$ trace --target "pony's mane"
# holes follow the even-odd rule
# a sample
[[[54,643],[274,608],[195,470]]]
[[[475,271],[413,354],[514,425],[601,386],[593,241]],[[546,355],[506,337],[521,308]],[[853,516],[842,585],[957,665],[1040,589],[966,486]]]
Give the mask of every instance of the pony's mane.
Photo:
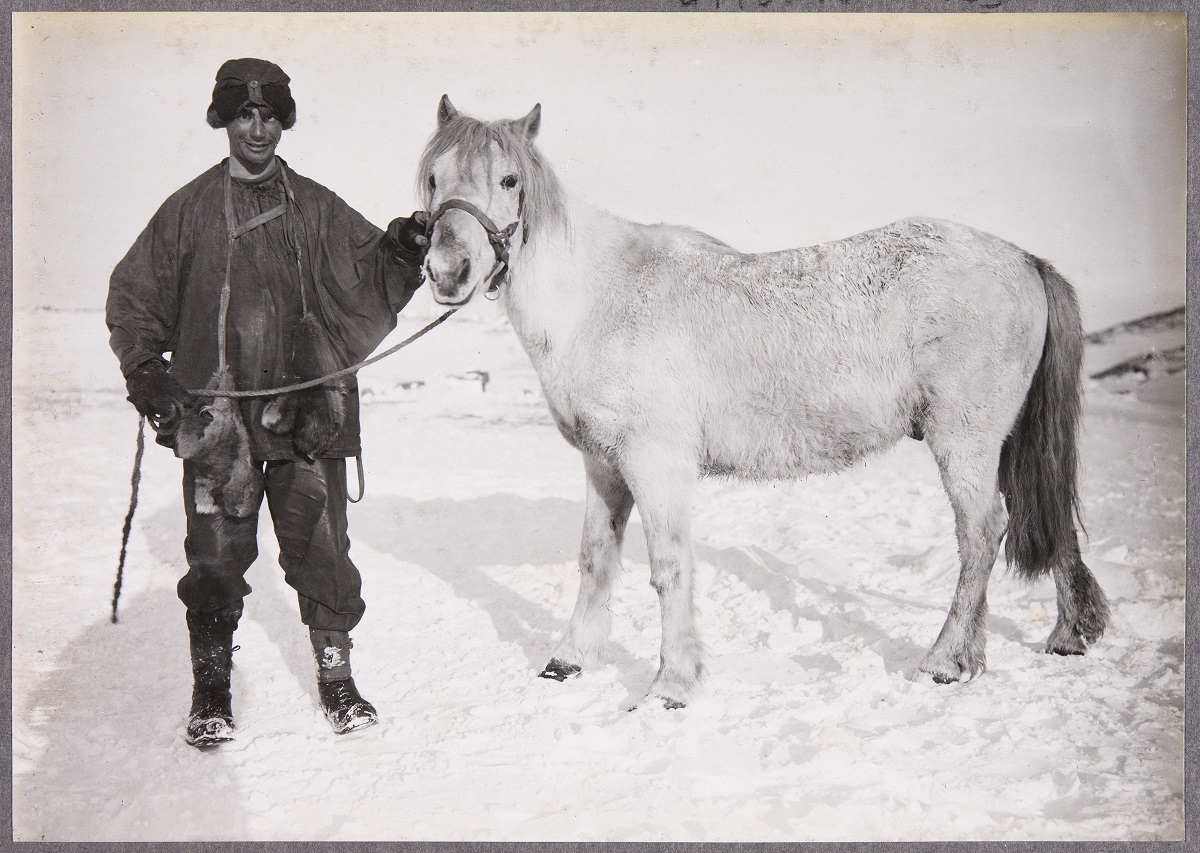
[[[476,156],[490,161],[490,146],[494,141],[502,152],[516,161],[524,193],[523,219],[526,238],[531,240],[541,227],[555,226],[566,230],[567,224],[565,195],[558,179],[535,146],[525,139],[516,122],[506,121],[485,122],[460,114],[441,125],[428,143],[420,161],[417,174],[416,195],[427,210],[433,195],[427,183],[427,177],[435,160],[456,147],[459,168],[465,171]]]

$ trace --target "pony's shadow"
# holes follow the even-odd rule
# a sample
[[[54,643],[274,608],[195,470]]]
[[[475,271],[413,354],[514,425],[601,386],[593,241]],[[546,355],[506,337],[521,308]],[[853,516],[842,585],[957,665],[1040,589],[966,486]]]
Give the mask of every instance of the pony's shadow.
[[[476,601],[490,619],[499,639],[520,648],[532,672],[539,670],[550,657],[556,637],[564,631],[570,605],[558,614],[536,604],[491,576],[487,566],[575,564],[584,509],[580,502],[552,498],[530,499],[510,494],[495,494],[468,500],[435,499],[421,502],[400,496],[378,496],[354,509],[351,538],[406,562],[416,563],[446,583],[460,598]],[[838,584],[807,578],[790,565],[758,547],[716,549],[697,540],[695,547],[696,560],[710,563],[718,570],[735,576],[752,589],[765,592],[773,609],[822,624],[829,638],[857,635],[882,657],[886,671],[912,677],[927,649],[892,633],[885,626],[838,612],[859,609],[861,594]],[[657,660],[610,639],[604,650],[604,662],[613,664],[630,693],[623,707],[635,705],[653,678]],[[649,563],[643,530],[636,519],[628,525],[622,557],[642,565]],[[922,601],[921,607],[937,608]]]
[[[575,564],[584,507],[578,502],[551,498],[531,499],[509,494],[495,494],[468,500],[436,499],[422,502],[399,496],[375,497],[354,509],[351,538],[406,562],[415,563],[446,583],[458,597],[476,602],[488,616],[500,640],[520,648],[532,672],[548,661],[555,639],[565,628],[569,602],[559,614],[536,604],[491,575],[488,566]],[[765,592],[773,609],[822,624],[828,637],[860,636],[882,658],[886,671],[911,677],[927,649],[890,632],[886,626],[844,613],[853,610],[861,614],[862,595],[839,584],[807,578],[794,567],[755,546],[719,549],[695,542],[696,560],[710,563],[718,570],[735,576],[752,589]],[[637,703],[655,674],[656,659],[610,639],[603,653],[605,663],[612,663],[629,692],[624,708]],[[629,523],[622,558],[643,565],[648,563],[644,533],[636,520]],[[922,601],[919,606],[937,608]]]
[[[766,594],[772,610],[789,613],[795,618],[816,622],[822,625],[827,638],[834,641],[847,636],[859,636],[882,658],[885,670],[890,674],[902,674],[911,679],[927,649],[888,631],[886,627],[861,618],[847,618],[834,611],[856,609],[862,601],[861,594],[842,585],[806,577],[789,564],[756,546],[719,549],[697,542],[696,559],[711,563],[717,570],[737,577],[749,588]],[[817,603],[800,604],[801,597]],[[923,602],[919,606],[935,609]]]
[[[717,569],[738,576],[749,588],[765,593],[773,609],[822,624],[826,637],[833,640],[849,636],[862,637],[868,647],[882,658],[885,670],[891,674],[900,674],[910,680],[925,680],[918,668],[929,648],[901,636],[887,626],[861,617],[868,598],[889,602],[899,608],[915,608],[937,614],[936,624],[940,624],[950,606],[949,598],[943,607],[936,602],[899,597],[871,590],[855,590],[833,582],[826,582],[803,576],[793,567],[760,548],[752,546],[718,550],[698,543],[697,558],[712,563]],[[1009,616],[990,612],[986,629],[1035,653],[1044,653],[1045,640],[1030,639],[1027,627]],[[804,597],[821,603],[822,607],[797,604],[797,593],[805,593]],[[836,610],[857,612],[856,618],[847,618]],[[931,633],[928,641],[932,644],[936,635]],[[957,574],[958,568],[956,564],[950,569]]]
[[[467,500],[434,499],[420,502],[400,496],[377,496],[354,508],[351,523],[351,538],[405,562],[417,564],[449,586],[462,599],[475,601],[489,617],[499,640],[521,649],[532,674],[537,672],[549,661],[556,639],[565,630],[569,604],[563,613],[553,613],[491,576],[488,566],[551,565],[558,571],[563,564],[576,565],[583,514],[583,503],[555,498],[530,499],[510,494],[495,494]],[[652,663],[611,638],[603,650],[604,662],[616,665],[623,684],[630,685],[630,702],[641,697],[632,685],[648,686],[655,672]],[[631,525],[624,556],[646,561],[644,541]],[[578,573],[573,568],[568,585],[574,589]]]

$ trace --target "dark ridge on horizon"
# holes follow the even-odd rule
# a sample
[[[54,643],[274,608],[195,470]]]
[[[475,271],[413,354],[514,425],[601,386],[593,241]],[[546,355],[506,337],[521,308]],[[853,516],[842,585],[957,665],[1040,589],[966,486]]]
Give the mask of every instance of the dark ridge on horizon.
[[[1158,330],[1175,328],[1184,326],[1185,318],[1185,305],[1170,310],[1159,312],[1121,323],[1086,335],[1084,340],[1088,343],[1097,344],[1102,343],[1117,334],[1125,332]]]

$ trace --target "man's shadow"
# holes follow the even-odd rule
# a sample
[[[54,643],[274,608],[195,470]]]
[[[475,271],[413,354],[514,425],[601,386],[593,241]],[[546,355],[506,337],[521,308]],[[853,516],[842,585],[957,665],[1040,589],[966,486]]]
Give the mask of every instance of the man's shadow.
[[[156,579],[145,592],[121,596],[117,625],[105,618],[83,629],[60,654],[52,671],[27,698],[27,706],[14,708],[42,749],[31,768],[14,767],[14,827],[23,839],[104,840],[106,826],[120,838],[130,830],[129,812],[140,813],[147,837],[170,837],[175,825],[197,825],[193,812],[202,809],[221,816],[220,831],[224,837],[237,837],[245,824],[245,797],[233,775],[202,761],[208,757],[185,744],[181,735],[191,697],[191,670],[184,611],[171,586]],[[134,535],[147,537],[150,553],[166,562],[152,566],[157,571],[182,570],[183,512],[176,506],[137,521]],[[145,570],[133,556],[125,572]],[[104,777],[104,790],[95,789],[98,772]],[[153,814],[145,811],[144,803],[155,803]]]

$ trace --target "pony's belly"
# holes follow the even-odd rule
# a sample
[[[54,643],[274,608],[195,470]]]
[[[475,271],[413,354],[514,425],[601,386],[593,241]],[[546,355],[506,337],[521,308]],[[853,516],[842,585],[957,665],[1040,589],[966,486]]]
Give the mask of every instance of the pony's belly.
[[[741,428],[708,434],[700,465],[701,474],[713,476],[728,476],[756,480],[791,479],[840,471],[873,454],[891,447],[909,431],[898,418],[895,423],[845,430],[783,422],[771,424],[760,422],[744,424]]]

